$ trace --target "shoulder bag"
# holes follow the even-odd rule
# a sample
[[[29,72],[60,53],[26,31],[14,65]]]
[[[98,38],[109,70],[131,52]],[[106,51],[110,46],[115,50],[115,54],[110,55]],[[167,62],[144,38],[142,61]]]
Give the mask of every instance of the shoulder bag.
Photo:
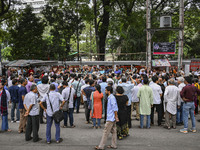
[[[49,98],[49,94],[46,95],[48,95],[48,99],[51,107],[52,113],[53,111],[53,116],[52,116],[55,122],[55,123],[59,123],[64,119],[64,115],[62,111],[63,110],[59,110],[55,112],[54,113],[53,108],[51,102]]]
[[[69,96],[67,100],[64,105],[62,110],[65,111],[69,111],[69,102],[71,95],[71,87],[70,89]]]

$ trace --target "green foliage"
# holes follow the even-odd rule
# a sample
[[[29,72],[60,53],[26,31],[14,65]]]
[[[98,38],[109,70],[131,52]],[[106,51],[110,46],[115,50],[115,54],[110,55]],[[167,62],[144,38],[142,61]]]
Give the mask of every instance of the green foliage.
[[[38,18],[33,14],[31,8],[29,7],[18,13],[14,10],[9,10],[9,3],[5,3],[5,7],[0,9],[0,42],[3,46],[2,54],[4,59],[8,58],[9,60],[20,59],[52,59],[63,60],[68,59],[68,54],[75,52],[77,52],[78,44],[79,43],[80,52],[86,54],[95,53],[115,53],[120,49],[123,54],[129,53],[125,55],[118,56],[118,60],[145,60],[146,44],[146,0],[63,0],[50,0],[50,5],[47,6],[42,13],[43,15]],[[200,23],[200,0],[191,0],[189,1],[185,1],[184,36],[184,58],[199,57]],[[174,29],[179,27],[179,0],[151,0],[151,16],[152,28],[159,28],[159,18],[163,15],[171,15]],[[153,34],[152,42],[171,42],[175,41],[178,46],[178,31],[158,31]],[[177,59],[177,54],[170,56],[173,59]],[[163,56],[152,56],[160,59]],[[96,7],[93,6],[96,1]]]
[[[40,19],[35,16],[36,15],[32,13],[32,8],[29,6],[28,5],[24,11],[23,11],[19,20],[13,28],[13,29],[10,30],[11,39],[10,43],[12,50],[11,49],[12,60],[21,59],[45,59],[44,57],[45,53],[43,51],[43,45],[42,34],[44,29],[44,25],[41,21],[40,23]]]
[[[71,50],[71,46],[70,43],[72,37],[73,39],[75,35],[78,27],[78,34],[80,35],[82,30],[84,26],[83,22],[82,24],[82,19],[75,14],[75,12],[73,8],[71,8],[67,5],[63,5],[62,8],[62,9],[56,6],[50,6],[48,5],[42,13],[44,16],[44,21],[46,25],[50,27],[50,31],[49,33],[51,37],[51,42],[48,42],[48,39],[46,39],[47,47],[50,58],[51,59],[55,59],[64,60],[70,51]]]

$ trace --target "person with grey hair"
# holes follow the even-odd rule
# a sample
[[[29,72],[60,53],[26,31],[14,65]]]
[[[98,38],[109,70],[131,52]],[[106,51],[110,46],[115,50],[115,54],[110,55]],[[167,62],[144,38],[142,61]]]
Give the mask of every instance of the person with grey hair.
[[[170,85],[166,87],[164,95],[164,100],[165,116],[165,124],[164,128],[169,129],[171,128],[170,121],[170,116],[171,116],[173,124],[173,127],[175,130],[176,126],[176,122],[177,104],[178,102],[178,108],[180,105],[180,101],[178,101],[178,97],[180,96],[178,88],[174,85],[175,83],[174,79],[170,79],[168,82],[169,84]]]
[[[56,87],[54,84],[51,84],[50,87],[50,92],[44,95],[44,96],[40,102],[40,104],[41,108],[45,111],[47,115],[46,116],[47,120],[46,129],[46,138],[47,144],[50,144],[51,142],[51,129],[54,118],[53,120],[53,114],[60,109],[62,109],[62,108],[65,103],[65,102],[61,94],[60,93],[55,91]],[[55,134],[56,142],[57,143],[59,143],[63,141],[62,137],[61,139],[60,136],[60,122],[58,123],[54,121],[55,126],[56,130]],[[45,102],[46,102],[47,108],[45,108],[43,104]],[[60,103],[60,102],[62,102],[61,106]]]
[[[178,126],[184,125],[183,124],[183,104],[184,102],[180,96],[179,97],[180,105],[179,109],[177,106],[176,124]],[[180,94],[181,90],[182,92],[183,87],[185,87],[184,79],[185,80],[183,77],[178,77],[180,78],[177,78],[178,87],[179,91],[179,96]]]
[[[28,116],[26,130],[25,135],[25,139],[26,141],[30,141],[32,139],[31,134],[33,131],[33,142],[36,142],[41,140],[38,135],[39,127],[39,109],[38,98],[36,94],[38,91],[37,92],[37,87],[34,83],[30,88],[30,92],[27,94],[26,95],[24,99],[24,106],[26,110],[26,112],[24,116]]]

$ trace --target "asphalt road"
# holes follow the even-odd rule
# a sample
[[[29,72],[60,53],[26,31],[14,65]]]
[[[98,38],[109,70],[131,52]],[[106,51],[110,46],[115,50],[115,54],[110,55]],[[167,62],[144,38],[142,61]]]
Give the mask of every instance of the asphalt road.
[[[31,142],[33,141],[25,142],[25,134],[18,134],[18,123],[10,123],[9,119],[9,125],[13,132],[7,133],[9,132],[0,133],[0,150],[90,150],[94,149],[94,146],[98,145],[101,139],[102,135],[103,128],[101,129],[93,129],[91,124],[85,124],[84,110],[82,107],[79,114],[74,113],[75,125],[77,126],[74,128],[61,128],[61,137],[63,138],[63,142],[59,144],[56,144],[55,139],[55,125],[52,126],[52,143],[49,145],[46,144],[46,140],[45,136],[46,126],[45,124],[40,125],[39,136],[43,139],[37,143]],[[200,123],[196,121],[197,133],[190,132],[187,134],[180,133],[179,130],[184,126],[179,126],[175,129],[168,130],[163,128],[156,125],[151,127],[151,129],[138,129],[139,121],[133,120],[132,121],[133,128],[130,129],[130,136],[125,139],[118,141],[118,149],[121,150],[165,150],[200,150]],[[108,137],[107,145],[111,144],[111,136]],[[200,115],[196,115],[196,119],[200,119]],[[103,127],[103,120],[102,125]],[[0,122],[1,125],[1,119]],[[190,125],[191,128],[191,122]]]

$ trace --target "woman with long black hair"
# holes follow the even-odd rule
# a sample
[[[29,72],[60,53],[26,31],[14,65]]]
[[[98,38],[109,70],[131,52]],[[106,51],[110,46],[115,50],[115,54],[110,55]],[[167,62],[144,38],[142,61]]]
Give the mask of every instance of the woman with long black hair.
[[[92,100],[91,107],[91,117],[93,120],[93,128],[96,129],[98,126],[98,128],[102,128],[101,127],[100,125],[102,116],[103,108],[103,103],[104,105],[103,98],[103,93],[101,91],[101,86],[97,84],[98,85],[95,85],[96,92],[95,90],[91,95],[91,102]],[[96,120],[97,122],[97,127],[96,126]]]
[[[127,121],[128,116],[127,111],[127,107],[126,107],[128,103],[128,99],[127,95],[123,95],[124,91],[123,87],[119,86],[116,89],[116,93],[115,97],[117,101],[118,109],[118,114],[119,122],[116,123],[117,127],[117,136],[119,140],[122,140],[123,138],[128,136],[129,134],[128,119]]]

